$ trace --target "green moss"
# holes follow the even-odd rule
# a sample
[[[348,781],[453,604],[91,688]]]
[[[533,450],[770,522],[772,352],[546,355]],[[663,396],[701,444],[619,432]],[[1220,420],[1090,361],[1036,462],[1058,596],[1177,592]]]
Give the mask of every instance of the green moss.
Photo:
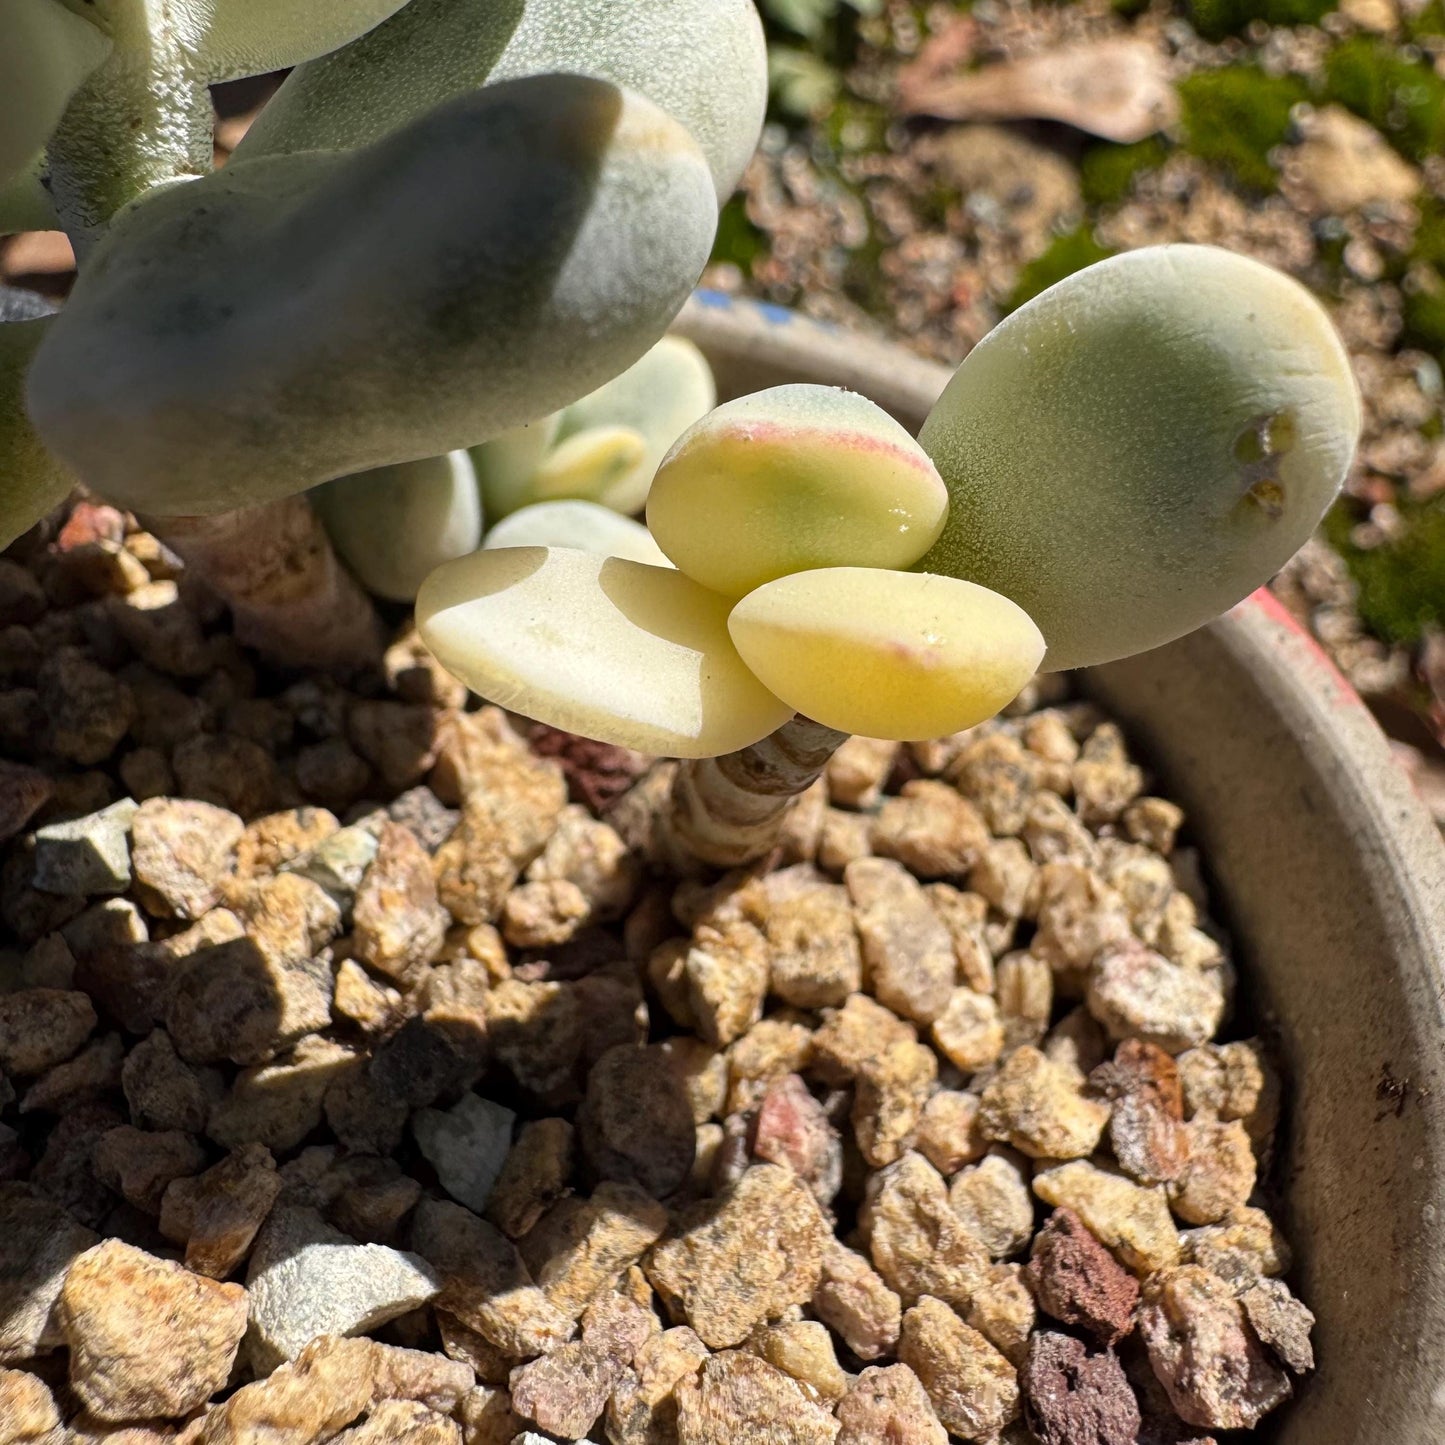
[[[1418,12],[1402,15],[1402,22],[1405,32],[1412,40],[1427,37],[1445,35],[1445,0],[1432,0]]]
[[[1168,145],[1157,135],[1131,145],[1119,145],[1103,142],[1092,145],[1084,154],[1081,165],[1081,181],[1083,198],[1090,207],[1108,206],[1119,203],[1128,196],[1137,175],[1161,167],[1168,154]]]
[[[1268,159],[1269,152],[1287,138],[1292,107],[1308,98],[1304,83],[1294,76],[1270,76],[1256,66],[1241,65],[1193,74],[1178,85],[1187,148],[1207,163],[1218,167],[1246,186],[1263,191],[1275,190],[1278,178]]]
[[[1406,528],[1399,540],[1364,552],[1352,546],[1349,539],[1353,520],[1347,503],[1339,503],[1327,518],[1326,537],[1342,552],[1359,587],[1358,609],[1367,628],[1387,641],[1405,645],[1416,644],[1427,626],[1445,626],[1445,497],[1438,496],[1427,503],[1404,510]]]
[[[1445,282],[1430,290],[1413,290],[1405,292],[1403,310],[1405,344],[1433,353],[1438,357],[1445,358]]]
[[[845,94],[840,96],[824,118],[821,127],[829,145],[835,154],[879,151],[885,148],[885,137],[889,116],[881,107]]]
[[[768,237],[748,218],[744,197],[739,194],[731,198],[722,209],[711,259],[715,263],[730,263],[736,265],[745,276],[750,276],[754,262],[768,253]]]
[[[1325,64],[1325,97],[1346,107],[1382,131],[1402,154],[1418,162],[1445,147],[1445,82],[1426,61],[1407,59],[1392,43],[1359,35],[1344,42],[1330,51]]]
[[[1086,224],[1071,232],[1057,237],[1043,253],[1025,266],[1020,273],[1014,289],[1006,304],[1006,310],[1012,311],[1066,277],[1116,253],[1096,240],[1091,229]]]
[[[1228,36],[1242,33],[1254,19],[1261,20],[1272,26],[1296,26],[1317,24],[1322,17],[1337,8],[1338,0],[1189,0],[1188,12],[1195,29],[1206,39],[1218,41]]]

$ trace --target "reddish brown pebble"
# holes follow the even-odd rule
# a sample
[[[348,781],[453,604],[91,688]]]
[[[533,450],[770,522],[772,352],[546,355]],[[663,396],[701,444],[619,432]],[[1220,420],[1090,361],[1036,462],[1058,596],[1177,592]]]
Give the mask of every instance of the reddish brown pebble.
[[[1056,1209],[1034,1241],[1029,1276],[1041,1311],[1062,1322],[1082,1329],[1109,1346],[1116,1343],[1133,1329],[1134,1311],[1139,1298],[1139,1284],[1087,1228],[1071,1209]]]
[[[543,757],[554,758],[560,763],[567,782],[570,800],[599,813],[627,790],[647,768],[647,758],[627,748],[598,742],[543,725],[536,725],[528,736],[534,752]]]
[[[1141,1424],[1139,1407],[1118,1359],[1110,1351],[1091,1352],[1083,1342],[1062,1334],[1042,1332],[1033,1336],[1020,1377],[1026,1422],[1043,1445],[1136,1445]]]

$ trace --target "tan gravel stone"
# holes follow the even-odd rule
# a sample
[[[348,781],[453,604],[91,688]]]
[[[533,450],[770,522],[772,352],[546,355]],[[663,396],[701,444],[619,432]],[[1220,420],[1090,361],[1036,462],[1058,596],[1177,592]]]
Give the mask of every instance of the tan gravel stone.
[[[872,1177],[860,1218],[874,1264],[887,1284],[909,1305],[930,1294],[963,1310],[990,1264],[985,1246],[970,1233],[949,1203],[947,1184],[922,1155],[911,1152]]]
[[[858,992],[850,996],[841,1009],[828,1014],[814,1036],[814,1070],[824,1082],[841,1086],[851,1083],[868,1064],[878,1061],[891,1049],[899,1045],[917,1043],[917,1029],[866,995]]]
[[[633,1368],[620,1379],[606,1407],[606,1436],[613,1445],[677,1445],[677,1386],[685,1379],[696,1374],[709,1357],[708,1349],[690,1328],[683,1326],[658,1333],[641,1346],[634,1359]]]
[[[235,865],[238,878],[245,880],[258,875],[278,872],[287,864],[306,855],[341,827],[337,818],[325,808],[305,806],[265,815],[247,824],[237,846]]]
[[[361,966],[351,959],[345,959],[339,964],[336,972],[333,1002],[333,1013],[350,1020],[368,1034],[382,1033],[398,1020],[403,1008],[403,996],[394,989],[371,978]]]
[[[825,1111],[798,1075],[788,1074],[772,1081],[758,1106],[751,1130],[750,1149],[754,1158],[790,1167],[808,1186],[821,1206],[828,1209],[841,1186],[844,1154],[842,1141],[831,1125]]]
[[[300,1039],[295,1046],[273,1062],[240,1070],[229,1093],[211,1108],[206,1128],[207,1136],[229,1150],[256,1142],[280,1154],[293,1150],[322,1123],[324,1097],[335,1083],[361,1066],[362,1060],[354,1051],[330,1039],[314,1035]]]
[[[890,859],[862,859],[848,865],[844,878],[854,905],[869,989],[883,1006],[922,1025],[930,1023],[945,1011],[953,990],[956,968],[952,939],[917,882],[900,864]]]
[[[873,1360],[892,1353],[897,1343],[901,1319],[901,1301],[864,1257],[834,1240],[824,1254],[822,1272],[811,1302],[815,1315],[837,1333],[854,1355],[863,1360]]]
[[[725,1113],[737,1113],[755,1107],[761,1100],[771,1082],[787,1075],[805,1072],[812,1060],[813,1028],[789,1010],[762,1019],[729,1047],[727,1054],[729,1084]]]
[[[1005,1030],[1007,1049],[1041,1042],[1047,1031],[1054,1000],[1054,974],[1048,963],[1027,951],[1019,950],[1007,954],[998,961],[996,995]]]
[[[1167,857],[1172,853],[1177,834],[1184,821],[1184,811],[1171,801],[1156,797],[1140,797],[1133,802],[1124,810],[1123,821],[1126,833],[1132,839]]]
[[[1177,1179],[1188,1165],[1191,1138],[1183,1126],[1183,1110],[1180,1075],[1173,1059],[1159,1047],[1136,1040],[1126,1040],[1119,1045],[1112,1060],[1097,1067],[1090,1076],[1090,1086],[1112,1102],[1110,1145],[1121,1168],[1138,1182],[1147,1186]]]
[[[879,802],[884,788],[894,768],[900,749],[896,742],[853,735],[847,738],[828,761],[824,774],[828,796],[838,807],[869,811]]]
[[[1171,1206],[1176,1216],[1186,1223],[1198,1226],[1216,1224],[1246,1203],[1256,1184],[1257,1164],[1249,1136],[1242,1121],[1223,1122],[1201,1113],[1184,1126],[1189,1142],[1188,1163],[1168,1187]]]
[[[110,1034],[98,1039],[94,1039],[72,1058],[49,1069],[26,1091],[19,1107],[21,1115],[39,1112],[62,1114],[79,1104],[113,1092],[120,1086],[125,1045],[118,1034]]]
[[[566,801],[566,784],[559,767],[516,747],[503,745],[474,751],[467,758],[462,820],[450,838],[438,850],[433,860],[439,900],[459,922],[471,924],[492,922],[499,916],[504,899],[522,871],[541,852],[557,824]]]
[[[979,993],[992,995],[996,989],[994,950],[990,942],[988,903],[978,893],[961,891],[948,883],[928,884],[923,891],[948,932],[953,943],[956,965],[956,981]]]
[[[1252,1429],[1266,1413],[1283,1403],[1293,1392],[1287,1375],[1270,1360],[1250,1326],[1245,1309],[1227,1283],[1195,1265],[1164,1272],[1150,1282],[1139,1315],[1139,1328],[1155,1373],[1180,1417],[1190,1424],[1213,1429]]]
[[[2,1437],[9,1445],[62,1445],[61,1416],[48,1386],[37,1376],[21,1371],[0,1368],[0,1426],[6,1431]]]
[[[359,1417],[371,1404],[375,1377],[375,1344],[372,1340],[323,1337],[310,1343],[293,1362],[281,1366],[267,1378],[246,1385],[206,1416],[191,1445],[292,1445],[309,1445],[327,1439]]]
[[[993,1258],[1002,1259],[1025,1249],[1033,1232],[1034,1208],[1024,1160],[1010,1151],[994,1149],[976,1165],[962,1170],[949,1183],[949,1201],[955,1212],[971,1234],[983,1244]]]
[[[582,806],[568,805],[559,815],[556,827],[539,856],[529,866],[526,872],[527,883],[565,882],[574,886],[584,900],[586,921],[611,922],[623,916],[632,905],[642,881],[639,863],[618,833],[608,824],[596,819]]]
[[[938,1066],[933,1050],[910,1040],[900,1040],[862,1063],[857,1075],[852,1117],[855,1139],[864,1158],[877,1168],[893,1162],[901,1155],[918,1125],[928,1099],[936,1085]]]
[[[669,1238],[655,1249],[645,1267],[649,1279],[676,1317],[682,1317],[712,1349],[724,1349],[742,1343],[756,1325],[812,1298],[821,1275],[823,1257],[832,1231],[809,1189],[788,1168],[762,1163],[747,1170],[733,1187],[718,1198],[691,1206],[678,1217]]]
[[[947,770],[946,775],[963,796],[973,801],[982,813],[990,831],[997,836],[1016,836],[1022,829],[1038,785],[1039,761],[1027,753],[1017,739],[1004,732],[993,732],[970,740]]]
[[[1242,1120],[1258,1154],[1268,1150],[1278,1123],[1282,1088],[1279,1073],[1262,1042],[1256,1039],[1200,1047],[1180,1055],[1177,1062],[1187,1116],[1209,1111],[1223,1121]]]
[[[1019,1414],[1019,1395],[1015,1367],[976,1330],[968,1325],[941,1300],[925,1296],[905,1313],[899,1347],[900,1361],[915,1371],[941,1422],[950,1433],[968,1442],[989,1442]]]
[[[74,1056],[95,1028],[97,1015],[89,997],[83,992],[51,989],[28,989],[0,996],[0,1071],[20,1077],[39,1075]]]
[[[361,962],[401,984],[415,980],[421,971],[438,957],[450,918],[438,902],[436,884],[432,875],[432,859],[408,828],[388,821],[380,827],[377,852],[363,879],[355,900],[353,948]]]
[[[829,882],[809,865],[802,865],[766,875],[759,886],[753,920],[764,930],[771,955],[770,991],[786,1002],[805,1009],[841,1004],[862,986],[862,956],[847,889]]]
[[[836,1413],[841,1426],[836,1445],[948,1445],[948,1437],[920,1381],[907,1365],[865,1368],[852,1382]]]
[[[119,1422],[181,1416],[199,1407],[227,1382],[247,1320],[247,1293],[239,1285],[215,1283],[117,1240],[107,1240],[72,1262],[61,1293],[60,1316],[70,1353],[70,1385],[86,1409],[101,1419]]]
[[[1218,971],[1202,971],[1175,963],[1163,955],[1138,944],[1103,949],[1095,962],[1089,980],[1087,997],[1089,1009],[1115,1039],[1140,1038],[1175,1054],[1208,1041],[1221,1025],[1226,1005],[1225,987]]]
[[[534,1282],[513,1245],[499,1231],[458,1205],[424,1199],[417,1209],[412,1225],[412,1247],[438,1271],[444,1285],[436,1303],[507,1355],[517,1360],[542,1354],[569,1340],[574,1332],[573,1320],[554,1305]]]
[[[226,1279],[243,1261],[282,1188],[270,1151],[255,1143],[237,1147],[230,1156],[199,1175],[175,1180],[165,1191],[160,1208],[160,1230],[165,1237],[185,1246],[185,1265],[194,1272],[215,1279]]]
[[[234,871],[237,847],[245,829],[242,819],[228,810],[190,799],[154,798],[141,804],[131,824],[132,840],[131,861],[139,898],[151,912],[196,921],[221,900],[224,879]]]
[[[149,1132],[123,1125],[102,1135],[95,1148],[93,1167],[97,1178],[145,1214],[158,1215],[163,1194],[173,1181],[198,1174],[205,1165],[206,1153],[194,1136],[179,1131]]]
[[[752,1445],[834,1445],[841,1427],[831,1413],[808,1398],[803,1388],[786,1374],[754,1355],[728,1350],[709,1359],[698,1374],[686,1377],[675,1387],[678,1404],[678,1445],[732,1445],[744,1439]]]
[[[1144,1189],[1120,1174],[1096,1166],[1086,1161],[1074,1161],[1037,1172],[1032,1183],[1035,1194],[1049,1204],[1073,1210],[1087,1227],[1128,1268],[1141,1277],[1172,1266],[1179,1260],[1180,1240],[1170,1215],[1163,1188]]]
[[[839,1365],[831,1336],[826,1326],[816,1321],[801,1320],[772,1326],[756,1331],[750,1343],[761,1358],[813,1390],[818,1398],[831,1402],[840,1400],[847,1391],[848,1377]]]
[[[899,860],[919,879],[961,877],[973,866],[990,842],[989,830],[978,809],[948,784],[925,779],[906,782],[899,797],[885,799],[875,818],[870,842],[875,855]]]
[[[1053,1063],[1037,1049],[1026,1045],[1013,1052],[982,1093],[978,1127],[988,1137],[1008,1143],[1034,1159],[1080,1159],[1093,1153],[1109,1120],[1109,1105],[1083,1097],[1071,1072]]]
[[[975,1094],[952,1090],[940,1090],[928,1099],[918,1126],[914,1145],[942,1175],[951,1176],[967,1165],[977,1162],[988,1150],[989,1142],[977,1128],[979,1097]]]
[[[595,1178],[634,1184],[654,1198],[665,1198],[682,1185],[691,1170],[697,1147],[690,1100],[658,1050],[621,1045],[605,1053],[589,1074],[586,1094],[578,1114],[578,1137],[582,1155]]]
[[[725,1053],[698,1039],[679,1034],[659,1044],[661,1053],[680,1081],[692,1107],[694,1122],[699,1125],[721,1115],[725,1110],[728,1081],[728,1061]]]
[[[1297,1300],[1283,1281],[1265,1278],[1239,1296],[1251,1326],[1267,1347],[1294,1373],[1303,1374],[1313,1370],[1315,1361],[1309,1334],[1316,1320],[1313,1313]]]
[[[688,1009],[703,1040],[720,1048],[731,1044],[760,1020],[770,977],[771,961],[766,938],[754,925],[740,920],[719,926],[699,925],[683,963]]]
[[[406,1401],[386,1401],[376,1407],[362,1424],[346,1430],[335,1438],[335,1445],[462,1445],[463,1438],[460,1424],[417,1403]]]
[[[519,1132],[490,1194],[483,1216],[514,1240],[526,1234],[563,1192],[572,1173],[575,1156],[575,1129],[569,1121],[561,1118],[545,1118],[527,1122]]]
[[[1262,1277],[1273,1277],[1287,1273],[1292,1261],[1288,1245],[1275,1225],[1263,1211],[1246,1206],[1235,1210],[1220,1224],[1185,1231],[1182,1237],[1185,1262],[1201,1265],[1242,1291]]]
[[[1102,880],[1096,871],[1071,862],[1054,862],[1040,868],[1037,880],[1037,931],[1030,945],[1030,952],[1050,963],[1063,987],[1073,996],[1082,991],[1083,975],[1103,949],[1132,942],[1131,923],[1121,895]]]
[[[1004,1047],[1005,1035],[995,999],[989,995],[975,992],[972,988],[955,988],[947,1007],[933,1023],[931,1036],[936,1047],[953,1065],[965,1073],[973,1073],[990,1067],[998,1060]]]
[[[465,1445],[510,1445],[525,1429],[524,1421],[512,1410],[509,1390],[480,1384],[465,1396],[458,1409]]]
[[[522,949],[546,949],[558,947],[572,939],[588,920],[589,908],[586,896],[576,884],[565,878],[521,884],[510,891],[503,904],[501,923],[502,934],[511,946]]]
[[[974,1294],[965,1317],[966,1323],[979,1332],[1016,1367],[1021,1367],[1027,1353],[1029,1337],[1037,1322],[1037,1307],[1023,1267],[1016,1264],[996,1264],[988,1272]]]
[[[1015,837],[988,841],[968,873],[968,888],[982,897],[995,909],[1006,917],[1017,918],[1024,913],[1035,881],[1037,870],[1024,843]]]
[[[1095,839],[1062,797],[1051,791],[1040,791],[1028,805],[1020,835],[1028,848],[1033,861],[1040,866],[1053,862],[1069,862],[1088,866],[1098,860],[1098,846]]]
[[[841,875],[849,864],[856,860],[871,856],[870,842],[872,827],[872,816],[830,807],[823,812],[816,856],[819,867],[832,874]]]
[[[317,883],[290,871],[254,881],[242,892],[234,893],[232,905],[245,926],[246,934],[269,961],[278,966],[297,966],[313,958],[341,931],[341,911],[335,900]]]
[[[668,1226],[668,1211],[641,1190],[627,1183],[603,1182],[587,1200],[573,1195],[558,1202],[519,1243],[522,1258],[552,1305],[570,1319],[579,1319],[589,1303],[618,1281],[661,1237]]]

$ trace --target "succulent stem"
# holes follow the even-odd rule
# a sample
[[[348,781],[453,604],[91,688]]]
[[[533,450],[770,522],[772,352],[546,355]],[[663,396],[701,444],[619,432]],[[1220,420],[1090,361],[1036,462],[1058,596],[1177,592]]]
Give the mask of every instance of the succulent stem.
[[[756,744],[718,758],[687,761],[679,764],[661,817],[658,841],[669,854],[721,868],[737,867],[766,856],[777,843],[791,803],[819,778],[828,761],[849,735],[799,715]]]
[[[282,666],[313,667],[343,674],[377,664],[382,648],[382,627],[372,602],[338,560],[321,523],[305,497],[292,497],[214,516],[150,518],[144,520],[231,609],[237,638]]]

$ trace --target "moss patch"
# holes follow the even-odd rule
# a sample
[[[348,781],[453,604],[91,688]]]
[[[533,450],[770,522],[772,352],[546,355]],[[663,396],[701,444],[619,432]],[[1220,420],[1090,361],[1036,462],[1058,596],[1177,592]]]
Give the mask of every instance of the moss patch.
[[[1445,147],[1445,82],[1426,61],[1408,59],[1387,41],[1356,36],[1335,47],[1327,57],[1325,68],[1325,97],[1344,106],[1382,131],[1402,154],[1417,162]]]
[[[1262,20],[1272,26],[1316,25],[1322,17],[1337,8],[1337,0],[1189,0],[1188,12],[1195,29],[1206,39],[1218,41],[1228,36],[1242,33],[1253,20]]]
[[[1278,178],[1269,160],[1269,152],[1287,138],[1292,107],[1308,98],[1307,88],[1296,76],[1271,76],[1256,66],[1242,65],[1194,74],[1178,85],[1186,144],[1193,154],[1233,176],[1240,184],[1261,191],[1275,190]]]
[[[1358,609],[1368,629],[1387,641],[1408,646],[1416,644],[1427,626],[1445,627],[1445,497],[1436,497],[1427,503],[1403,509],[1407,528],[1399,540],[1364,552],[1350,545],[1351,518],[1346,504],[1338,504],[1327,519],[1326,536],[1344,556],[1359,587]]]
[[[1118,204],[1128,196],[1137,176],[1161,166],[1167,157],[1169,148],[1162,138],[1155,136],[1131,145],[1120,145],[1103,142],[1090,146],[1083,156],[1081,164],[1081,187],[1084,200],[1089,206],[1098,207]]]

